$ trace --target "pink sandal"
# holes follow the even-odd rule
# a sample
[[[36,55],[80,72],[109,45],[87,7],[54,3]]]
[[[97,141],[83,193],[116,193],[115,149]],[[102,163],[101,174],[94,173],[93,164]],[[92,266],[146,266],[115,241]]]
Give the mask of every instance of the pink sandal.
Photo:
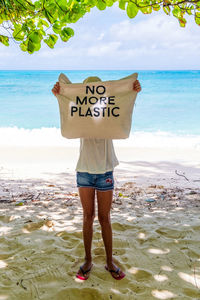
[[[118,267],[116,271],[114,270],[109,270],[107,266],[105,266],[105,269],[110,272],[113,278],[117,280],[120,280],[126,276],[124,272],[122,270],[122,274],[120,276],[116,277],[112,274],[113,272],[117,274],[119,274],[120,268]]]
[[[87,280],[89,277],[90,276],[84,277],[79,274],[78,273],[77,271],[76,277],[82,280]],[[80,268],[80,269],[83,274],[85,274],[90,271],[91,271],[91,269],[93,265],[93,263],[89,269],[84,271],[81,265]]]

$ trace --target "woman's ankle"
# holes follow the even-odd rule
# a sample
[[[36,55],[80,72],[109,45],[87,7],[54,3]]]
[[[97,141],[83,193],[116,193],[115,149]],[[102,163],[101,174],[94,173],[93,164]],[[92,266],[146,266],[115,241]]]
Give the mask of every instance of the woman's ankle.
[[[90,263],[92,262],[92,257],[85,257],[85,262]]]
[[[110,258],[106,260],[107,264],[107,265],[111,265],[114,264],[113,258]]]

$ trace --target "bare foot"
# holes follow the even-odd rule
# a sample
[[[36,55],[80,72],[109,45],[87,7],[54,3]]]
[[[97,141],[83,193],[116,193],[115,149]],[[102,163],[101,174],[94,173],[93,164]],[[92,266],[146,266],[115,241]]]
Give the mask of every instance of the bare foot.
[[[112,262],[108,264],[107,262],[107,266],[108,270],[112,270],[117,271],[118,267]],[[119,277],[123,275],[123,272],[120,268],[119,272],[115,273],[116,272],[112,272],[112,274],[115,278]]]
[[[82,268],[84,272],[85,271],[89,269],[91,269],[92,263],[93,262],[89,261],[91,262],[87,261],[82,265],[81,264],[81,268],[80,267],[77,273],[79,275],[83,277],[88,277],[88,275],[90,271],[90,270],[87,272],[83,274],[83,273],[81,269]]]

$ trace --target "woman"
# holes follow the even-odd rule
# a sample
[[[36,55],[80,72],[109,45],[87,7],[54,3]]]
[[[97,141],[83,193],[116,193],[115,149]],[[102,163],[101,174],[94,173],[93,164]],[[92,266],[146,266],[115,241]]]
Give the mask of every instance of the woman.
[[[112,139],[93,139],[80,138],[80,153],[78,162],[76,168],[76,178],[79,194],[83,209],[83,234],[85,253],[85,262],[80,267],[76,275],[76,277],[82,280],[88,279],[92,266],[93,266],[91,252],[93,229],[93,223],[95,216],[95,192],[96,190],[98,209],[98,218],[101,226],[102,236],[105,248],[107,265],[105,266],[106,270],[110,272],[113,278],[119,280],[124,278],[125,274],[121,269],[114,264],[112,256],[112,229],[110,219],[110,211],[112,203],[114,184],[113,171],[115,166],[119,164],[114,149]],[[140,93],[141,87],[139,82],[137,79],[133,84],[133,90]],[[60,87],[57,81],[52,90],[54,95],[59,94]],[[85,83],[93,81],[102,81],[97,77],[89,77],[83,82]]]

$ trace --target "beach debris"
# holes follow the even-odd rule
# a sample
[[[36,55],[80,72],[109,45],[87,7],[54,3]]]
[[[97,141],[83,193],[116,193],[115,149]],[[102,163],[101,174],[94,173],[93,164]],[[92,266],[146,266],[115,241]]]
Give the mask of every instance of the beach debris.
[[[53,227],[54,223],[52,220],[46,219],[48,220],[45,220],[44,224],[49,227]]]
[[[134,185],[137,183],[133,182],[125,182],[123,185],[123,187],[130,188],[134,188]]]
[[[0,203],[10,203],[14,201],[12,200],[7,199],[3,198],[5,199],[0,198]]]
[[[153,202],[157,201],[156,200],[152,198],[149,198],[144,200],[149,203]]]
[[[23,279],[20,280],[20,281],[16,283],[18,285],[24,289],[27,290],[27,287],[23,285]]]
[[[185,193],[189,195],[198,194],[198,192],[197,192],[192,190],[187,193]]]
[[[120,205],[122,204],[122,203],[121,199],[117,197],[113,197],[113,203]]]
[[[120,191],[118,194],[118,197],[121,197],[126,198],[130,196],[131,195],[126,195],[121,193]]]
[[[24,205],[24,203],[28,202],[25,200],[20,200],[20,201],[15,203],[15,206],[20,206]]]
[[[187,176],[180,174],[177,173],[177,170],[175,170],[175,173],[176,175],[184,177],[188,182],[189,180],[189,179],[185,177]],[[183,174],[185,174],[184,172]]]
[[[72,199],[66,199],[65,203],[64,201],[65,206],[72,206],[73,204]]]
[[[157,184],[153,185],[153,184],[147,187],[151,188],[164,189],[164,186],[162,185],[155,185]]]
[[[147,186],[150,188],[156,188],[156,185],[152,185],[154,184]]]

